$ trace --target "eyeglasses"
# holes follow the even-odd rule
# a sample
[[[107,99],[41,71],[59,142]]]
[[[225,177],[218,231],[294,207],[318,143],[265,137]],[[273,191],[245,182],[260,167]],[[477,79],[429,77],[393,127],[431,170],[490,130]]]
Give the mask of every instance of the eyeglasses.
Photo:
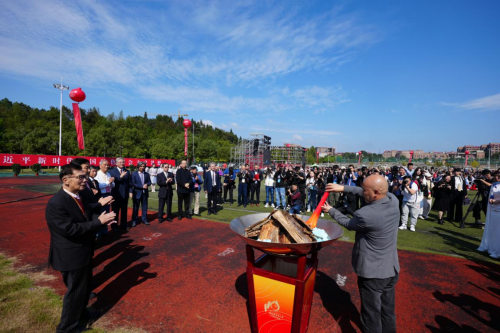
[[[79,176],[69,176],[66,178],[76,178],[80,181],[85,180],[86,178],[86,176],[85,175],[81,175]]]

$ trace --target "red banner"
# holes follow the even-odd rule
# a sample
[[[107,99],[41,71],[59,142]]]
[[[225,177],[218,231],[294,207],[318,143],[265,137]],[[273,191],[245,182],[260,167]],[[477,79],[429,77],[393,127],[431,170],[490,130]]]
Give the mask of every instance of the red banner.
[[[108,160],[110,166],[116,166],[116,157],[95,157],[73,156],[38,155],[22,154],[12,154],[0,153],[0,166],[11,166],[16,163],[22,166],[30,166],[37,163],[41,164],[43,166],[62,166],[69,163],[76,158],[84,158],[89,160],[91,165],[96,165],[97,167],[102,159]],[[124,158],[126,166],[132,165],[137,166],[138,162],[144,162],[150,167],[154,162],[157,166],[163,163],[167,163],[171,165],[175,165],[175,160],[169,159],[151,159],[129,158]]]
[[[81,116],[79,107],[78,103],[72,103],[74,115],[75,124],[79,149],[83,150],[85,149],[84,144],[83,128],[82,127]]]
[[[187,156],[188,144],[188,135],[187,128],[185,128],[185,135],[184,133],[185,140],[185,144],[184,155]]]

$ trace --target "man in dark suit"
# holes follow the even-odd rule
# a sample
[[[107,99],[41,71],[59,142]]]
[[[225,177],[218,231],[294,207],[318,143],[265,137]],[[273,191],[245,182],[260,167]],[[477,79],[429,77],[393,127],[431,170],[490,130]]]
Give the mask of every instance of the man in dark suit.
[[[104,197],[96,196],[92,186],[95,186],[95,183],[91,184],[89,177],[90,173],[90,163],[87,159],[83,158],[76,158],[70,163],[80,166],[83,172],[85,172],[87,179],[85,187],[79,194],[87,204],[87,209],[85,213],[90,221],[95,217],[100,215],[103,206],[107,205],[114,200],[112,196]],[[100,194],[100,191],[96,192]]]
[[[251,197],[250,201],[252,206],[255,204],[258,208],[260,201],[260,191],[261,187],[260,187],[263,174],[258,165],[254,165],[254,170],[250,171],[250,185]],[[255,198],[256,200],[253,199]]]
[[[133,199],[132,227],[135,227],[137,223],[139,206],[140,204],[142,207],[142,220],[145,225],[150,225],[147,219],[147,215],[148,203],[149,192],[148,188],[151,184],[150,174],[146,173],[145,170],[146,164],[143,162],[138,162],[138,171],[136,171],[132,174],[131,181],[132,192],[131,195]]]
[[[204,180],[204,184],[205,194],[207,194],[207,203],[208,215],[212,214],[217,215],[217,199],[219,190],[221,187],[221,183],[220,176],[216,169],[215,163],[210,163],[210,169],[205,174]]]
[[[464,200],[467,196],[467,188],[464,177],[462,175],[461,170],[457,168],[458,169],[454,169],[454,174],[451,178],[450,184],[451,186],[451,192],[448,211],[447,216],[448,221],[462,222],[463,214],[463,204]]]
[[[363,188],[356,186],[346,186],[335,184],[327,184],[326,192],[349,193],[364,197],[366,205],[355,212],[352,219],[344,215],[327,203],[322,208],[323,212],[328,212],[332,218],[347,229],[356,231],[355,240],[352,253],[352,265],[355,272],[358,276],[358,287],[361,297],[361,319],[363,332],[373,332],[396,333],[395,300],[395,286],[398,280],[400,269],[397,248],[397,239],[400,216],[398,198],[388,191],[388,184],[384,177],[379,175],[372,175],[364,179]]]
[[[51,236],[48,263],[53,269],[62,273],[63,280],[68,289],[64,297],[61,320],[55,331],[59,333],[75,331],[81,318],[85,313],[91,290],[92,267],[91,262],[93,250],[93,242],[97,231],[104,225],[114,223],[115,216],[114,212],[102,214],[94,219],[89,220],[84,212],[89,208],[87,202],[80,197],[79,193],[86,188],[86,173],[77,164],[68,164],[61,168],[60,176],[63,186],[49,201],[46,208],[46,220]]]
[[[157,184],[159,185],[158,200],[159,198],[158,218],[158,222],[161,223],[164,221],[163,217],[164,207],[166,203],[167,209],[166,219],[168,222],[172,222],[172,207],[173,189],[173,185],[175,182],[173,173],[169,171],[169,164],[166,163],[161,166],[161,172],[158,173],[157,178]]]
[[[178,220],[181,220],[183,216],[191,219],[189,202],[190,196],[190,187],[193,186],[193,183],[190,171],[187,168],[187,160],[182,160],[179,168],[176,173],[176,179],[178,199]],[[184,214],[182,208],[184,203]]]
[[[127,221],[128,202],[131,190],[130,185],[131,180],[130,171],[125,168],[125,161],[122,157],[116,158],[116,167],[110,170],[109,171],[110,176],[114,178],[114,182],[115,186],[112,188],[111,193],[115,201],[112,208],[116,215],[120,223],[119,227],[126,231],[128,230]],[[118,225],[112,227],[117,229]]]

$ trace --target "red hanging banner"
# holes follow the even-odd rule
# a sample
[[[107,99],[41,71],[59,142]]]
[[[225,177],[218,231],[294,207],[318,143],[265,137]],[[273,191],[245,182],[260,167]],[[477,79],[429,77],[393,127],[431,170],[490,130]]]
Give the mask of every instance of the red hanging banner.
[[[80,111],[78,103],[72,103],[74,115],[75,124],[79,149],[83,150],[85,149],[84,142],[83,130],[82,126],[81,117]]]

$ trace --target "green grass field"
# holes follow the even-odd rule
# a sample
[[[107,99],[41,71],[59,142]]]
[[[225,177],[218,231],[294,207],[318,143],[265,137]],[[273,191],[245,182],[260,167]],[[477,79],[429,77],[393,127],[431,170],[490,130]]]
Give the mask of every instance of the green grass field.
[[[466,229],[461,229],[457,223],[452,224],[446,221],[444,225],[437,224],[437,212],[431,211],[429,220],[418,220],[416,230],[416,232],[406,231],[399,231],[398,236],[398,249],[454,256],[475,260],[483,260],[498,263],[500,261],[490,258],[487,254],[476,251],[480,244],[483,232],[483,229],[473,225],[474,220],[471,212],[466,220]],[[230,205],[227,203],[219,206],[218,215],[213,215],[207,216],[206,209],[206,199],[203,191],[200,195],[200,207],[201,219],[205,219],[223,223],[229,223],[235,218],[244,215],[256,213],[271,212],[272,208],[264,208],[265,194],[265,190],[262,186],[260,198],[261,203],[259,207],[247,205],[247,208],[237,207],[237,203]],[[149,210],[157,210],[158,206],[157,192],[150,192],[149,201]],[[344,228],[344,236],[340,239],[343,241],[353,242],[355,233]],[[176,194],[174,194],[173,210],[174,216],[177,211],[177,205]],[[469,191],[471,200],[475,194],[475,191]],[[324,219],[332,219],[326,213]],[[464,206],[464,214],[466,213],[468,206]],[[237,190],[234,190],[234,194],[236,199]],[[309,216],[312,213],[304,213]]]

